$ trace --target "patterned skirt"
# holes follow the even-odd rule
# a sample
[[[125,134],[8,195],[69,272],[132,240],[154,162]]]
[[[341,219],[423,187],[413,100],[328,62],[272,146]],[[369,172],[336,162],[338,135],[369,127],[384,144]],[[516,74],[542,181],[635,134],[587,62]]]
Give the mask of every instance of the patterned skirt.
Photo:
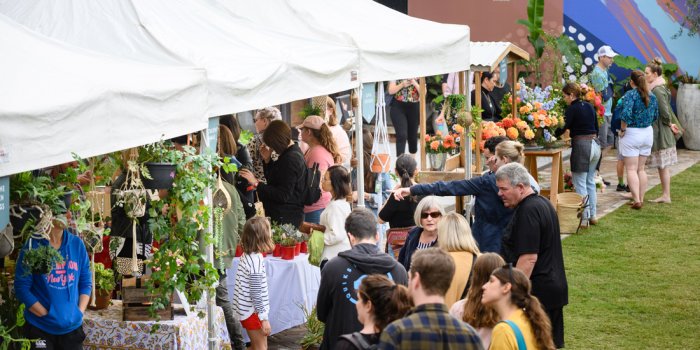
[[[677,154],[676,147],[672,147],[670,148],[662,149],[651,153],[647,161],[646,165],[651,168],[658,168],[663,169],[667,167],[675,164],[678,162],[677,158]]]

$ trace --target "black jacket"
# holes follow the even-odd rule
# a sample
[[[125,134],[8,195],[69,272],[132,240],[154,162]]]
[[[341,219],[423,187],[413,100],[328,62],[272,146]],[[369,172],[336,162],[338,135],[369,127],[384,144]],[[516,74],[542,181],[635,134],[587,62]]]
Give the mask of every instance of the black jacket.
[[[495,101],[488,91],[482,88],[481,99],[481,107],[483,111],[481,116],[484,121],[492,121],[496,122],[502,119],[501,114],[501,109],[500,104]],[[475,94],[475,90],[471,90],[471,100],[473,105],[476,105]]]
[[[302,152],[295,143],[282,153],[276,161],[272,161],[263,167],[267,183],[259,183],[257,189],[259,198],[263,203],[266,215],[279,224],[284,224],[289,223],[299,227],[303,220],[303,205],[302,200],[305,189],[304,176],[306,169],[306,164]]]
[[[409,270],[413,253],[415,252],[418,246],[423,229],[424,228],[419,227],[415,227],[409,231],[405,244],[401,249],[399,253],[398,262],[402,264],[407,271]],[[431,247],[437,245],[437,239],[436,239]]]
[[[380,251],[376,245],[364,243],[355,246],[350,250],[342,252],[336,257],[330,260],[321,271],[321,280],[317,300],[317,311],[318,319],[326,324],[321,349],[335,349],[335,345],[339,336],[361,330],[362,326],[357,319],[356,303],[357,297],[356,291],[362,279],[368,274],[385,274],[397,284],[407,285],[407,274],[405,269],[389,255]]]

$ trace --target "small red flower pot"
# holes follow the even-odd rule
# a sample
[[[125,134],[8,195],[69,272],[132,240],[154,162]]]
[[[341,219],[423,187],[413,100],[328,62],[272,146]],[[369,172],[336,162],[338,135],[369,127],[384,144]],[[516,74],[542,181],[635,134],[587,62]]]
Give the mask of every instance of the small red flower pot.
[[[243,253],[242,247],[239,245],[237,245],[235,253],[235,257],[240,257]]]
[[[293,247],[295,248],[294,252],[295,256],[298,256],[300,254],[301,248],[301,243],[295,243],[297,244]]]
[[[306,254],[308,253],[308,245],[306,241],[302,242],[301,241],[301,245],[300,252]]]
[[[282,255],[281,248],[281,244],[277,243],[278,244],[275,244],[273,252],[273,257],[280,257]]]
[[[269,253],[265,252],[260,253],[262,254],[263,258],[267,257],[267,254]]]
[[[281,249],[281,258],[284,260],[293,260],[295,256],[295,246],[282,246]]]

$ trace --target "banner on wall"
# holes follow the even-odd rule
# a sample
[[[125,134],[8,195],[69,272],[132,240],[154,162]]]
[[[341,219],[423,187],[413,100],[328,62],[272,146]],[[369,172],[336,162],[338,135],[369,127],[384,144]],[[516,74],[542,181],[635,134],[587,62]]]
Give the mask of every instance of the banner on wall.
[[[362,93],[362,108],[363,118],[367,123],[371,122],[375,115],[376,101],[376,83],[364,83]]]
[[[207,132],[208,144],[209,148],[215,153],[217,152],[216,146],[217,146],[218,135],[219,125],[219,117],[213,117],[208,119],[208,128]]]
[[[10,198],[9,177],[0,177],[0,231],[6,227],[9,222],[9,200]]]

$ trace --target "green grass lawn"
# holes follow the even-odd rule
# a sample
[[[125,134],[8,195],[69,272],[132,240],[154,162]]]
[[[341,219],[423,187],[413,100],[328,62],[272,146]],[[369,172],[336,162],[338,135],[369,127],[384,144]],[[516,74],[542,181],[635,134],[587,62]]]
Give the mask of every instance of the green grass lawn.
[[[696,165],[672,178],[672,204],[645,203],[643,210],[635,211],[625,205],[602,219],[599,225],[587,230],[585,234],[572,236],[562,241],[569,288],[569,305],[564,308],[566,349],[700,349],[700,165]],[[646,198],[652,199],[660,196],[660,185],[647,193]]]

